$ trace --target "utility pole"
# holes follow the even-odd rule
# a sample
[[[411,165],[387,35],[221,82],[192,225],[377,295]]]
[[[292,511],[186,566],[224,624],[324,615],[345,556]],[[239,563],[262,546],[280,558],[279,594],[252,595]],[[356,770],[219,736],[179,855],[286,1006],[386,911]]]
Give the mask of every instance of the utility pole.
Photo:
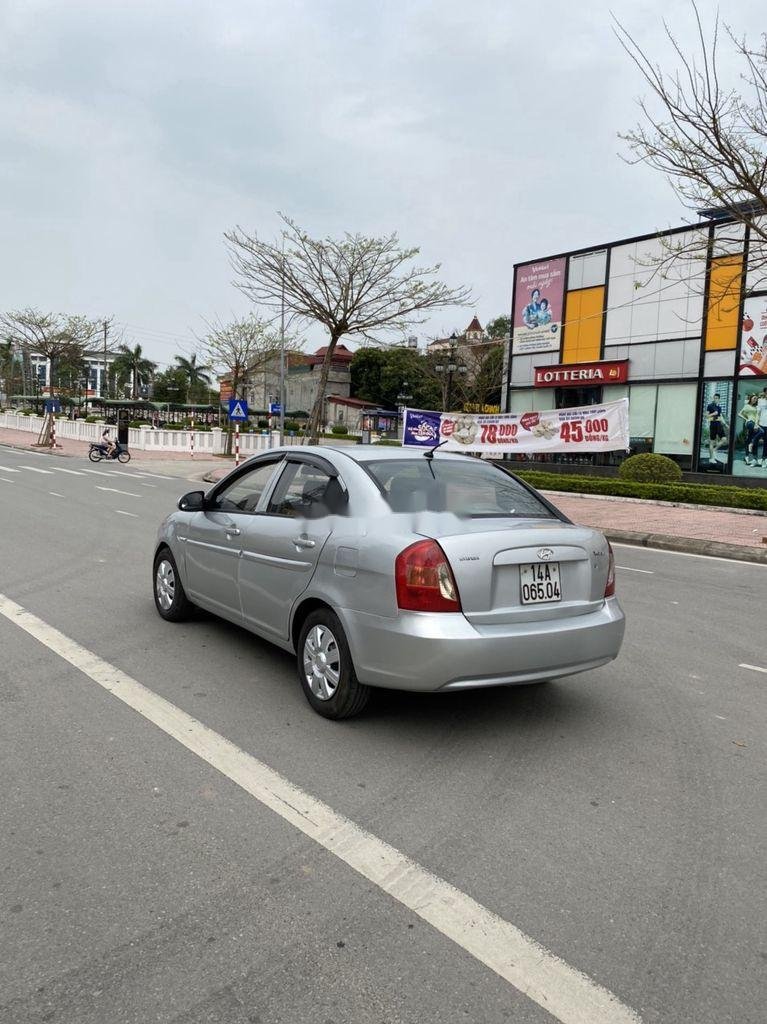
[[[107,357],[108,321],[104,319],[103,323],[104,345],[104,359],[102,383],[102,398],[108,398],[108,372]]]
[[[284,445],[285,403],[285,287],[284,254],[285,239],[283,231],[282,239],[281,282],[281,316],[280,339],[279,394],[280,411],[279,418],[279,432],[280,446]]]

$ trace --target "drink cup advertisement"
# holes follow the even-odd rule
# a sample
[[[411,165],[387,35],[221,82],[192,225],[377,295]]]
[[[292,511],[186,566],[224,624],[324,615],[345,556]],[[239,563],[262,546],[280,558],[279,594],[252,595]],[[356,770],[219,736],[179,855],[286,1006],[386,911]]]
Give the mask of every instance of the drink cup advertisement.
[[[746,298],[744,305],[741,338],[739,376],[748,376],[767,377],[767,295]]]
[[[424,449],[439,447],[443,451],[503,453],[604,452],[629,449],[629,403],[627,397],[618,401],[594,406],[569,408],[537,412],[494,414],[447,413],[434,411],[405,409],[403,446]]]

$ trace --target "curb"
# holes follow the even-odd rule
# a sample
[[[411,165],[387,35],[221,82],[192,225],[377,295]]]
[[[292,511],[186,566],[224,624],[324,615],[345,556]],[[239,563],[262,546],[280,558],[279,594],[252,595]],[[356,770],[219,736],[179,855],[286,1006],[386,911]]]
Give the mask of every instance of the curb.
[[[648,499],[623,496],[564,491],[556,491],[541,489],[539,492],[550,498],[561,496],[590,500],[631,503],[669,508],[680,508],[701,511],[767,517],[767,512],[762,510],[735,507],[664,501],[659,499]]]
[[[700,539],[658,534],[647,534],[631,531],[603,529],[601,531],[608,540],[629,545],[679,552],[767,565],[767,546],[763,549],[741,545],[731,544]]]

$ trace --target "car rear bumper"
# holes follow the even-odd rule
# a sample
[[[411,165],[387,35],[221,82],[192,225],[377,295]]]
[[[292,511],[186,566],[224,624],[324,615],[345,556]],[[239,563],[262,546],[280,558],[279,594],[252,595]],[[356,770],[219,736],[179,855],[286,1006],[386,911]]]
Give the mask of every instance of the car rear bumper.
[[[597,611],[560,620],[512,625],[474,627],[462,614],[402,613],[395,619],[385,619],[351,610],[343,610],[342,615],[358,678],[368,685],[414,691],[442,691],[528,683],[590,670],[612,660],[619,654],[625,627],[624,615],[617,598],[608,598]]]

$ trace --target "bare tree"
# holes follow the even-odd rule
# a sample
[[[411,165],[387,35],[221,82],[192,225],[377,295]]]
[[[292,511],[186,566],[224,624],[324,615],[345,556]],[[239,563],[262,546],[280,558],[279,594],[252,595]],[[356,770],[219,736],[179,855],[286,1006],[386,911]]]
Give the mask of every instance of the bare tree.
[[[45,313],[32,309],[0,313],[0,330],[22,353],[25,365],[29,364],[30,355],[35,354],[45,358],[49,365],[51,388],[55,379],[56,364],[62,359],[74,363],[82,360],[85,349],[95,336],[98,328],[97,323],[83,316],[64,316],[52,313]]]
[[[226,375],[235,396],[239,394],[243,386],[247,385],[256,374],[272,368],[279,357],[281,342],[280,336],[269,323],[254,315],[233,320],[227,324],[215,323],[210,325],[207,335],[200,339],[203,359],[207,365]],[[284,339],[285,351],[297,351],[300,345],[296,338],[289,337]]]
[[[644,163],[663,174],[686,207],[698,214],[725,210],[729,218],[717,235],[721,252],[743,252],[743,227],[750,229],[750,269],[767,268],[767,34],[755,48],[725,25],[723,31],[741,66],[740,89],[723,84],[720,51],[720,23],[718,13],[709,34],[704,28],[697,4],[691,0],[697,31],[695,52],[686,53],[664,21],[664,30],[674,52],[675,68],[671,73],[649,56],[623,25],[615,19],[615,34],[650,89],[650,97],[639,100],[643,120],[633,129],[620,136],[630,151],[629,163]],[[708,252],[708,234],[703,231],[675,238],[672,234],[660,263],[666,271],[681,254],[706,259]],[[734,287],[745,272],[743,261],[732,259]]]
[[[238,228],[225,234],[232,265],[237,275],[237,287],[253,301],[275,311],[281,309],[293,316],[320,324],[328,331],[329,338],[308,430],[310,441],[317,442],[322,421],[327,381],[336,345],[345,335],[358,335],[373,340],[376,334],[400,333],[425,320],[433,310],[470,303],[471,291],[464,287],[452,288],[434,279],[441,266],[410,266],[419,248],[402,248],[396,234],[378,238],[347,234],[339,239],[313,239],[292,220],[282,214],[284,228],[280,244],[267,242]]]

